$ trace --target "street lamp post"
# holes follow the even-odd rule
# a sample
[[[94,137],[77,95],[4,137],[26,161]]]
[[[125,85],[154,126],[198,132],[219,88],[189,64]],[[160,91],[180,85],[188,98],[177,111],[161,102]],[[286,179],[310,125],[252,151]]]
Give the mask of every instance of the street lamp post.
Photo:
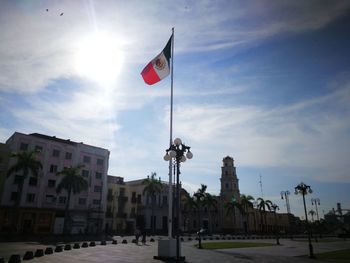
[[[317,220],[316,227],[318,223],[319,224],[320,221],[319,220],[318,205],[320,205],[320,199],[318,198],[312,198],[311,200],[311,204],[314,205],[315,205],[316,211]],[[314,232],[315,241],[318,242],[317,237],[317,232],[316,234],[317,229],[315,226],[315,234]]]
[[[301,194],[303,198],[304,209],[306,221],[307,227],[308,236],[309,250],[309,256],[310,258],[314,258],[315,257],[313,253],[313,247],[311,241],[311,237],[310,228],[307,215],[307,212],[305,200],[305,195],[310,193],[311,195],[312,191],[312,190],[310,186],[305,184],[305,183],[302,182],[296,186],[295,189],[295,194]]]
[[[291,213],[290,209],[289,198],[290,193],[287,189],[287,191],[281,191],[281,199],[285,199],[286,201],[287,213],[289,214]]]
[[[319,206],[320,204],[320,199],[318,198],[312,198],[311,201],[312,205],[315,205],[316,211],[317,220],[319,221],[318,204]]]
[[[277,227],[277,217],[276,210],[280,210],[279,209],[278,205],[274,204],[273,205],[272,203],[271,208],[274,213],[274,219],[275,223],[274,221],[275,227],[276,243],[278,245],[280,245],[279,239],[279,235]]]
[[[180,260],[180,185],[179,181],[180,169],[180,163],[186,161],[186,159],[192,159],[193,155],[191,151],[190,152],[190,147],[183,144],[180,138],[176,138],[173,143],[166,151],[164,158],[165,161],[170,161],[168,160],[174,159],[174,160],[176,167],[176,190],[177,194],[176,213],[177,218],[176,237],[176,261],[179,262]]]
[[[285,199],[286,203],[286,206],[288,215],[289,229],[290,234],[290,238],[293,239],[293,234],[294,224],[294,220],[293,223],[290,216],[291,214],[289,199],[290,192],[287,189],[286,191],[282,191],[280,192],[281,196],[281,199]]]

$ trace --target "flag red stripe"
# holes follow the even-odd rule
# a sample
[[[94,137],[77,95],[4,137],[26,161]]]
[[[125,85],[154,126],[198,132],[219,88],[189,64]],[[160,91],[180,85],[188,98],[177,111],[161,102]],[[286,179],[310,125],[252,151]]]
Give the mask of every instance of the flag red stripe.
[[[146,67],[142,70],[141,74],[145,82],[146,83],[150,85],[154,84],[160,81],[160,79],[158,75],[154,69],[153,66],[152,61],[149,63],[148,63]]]

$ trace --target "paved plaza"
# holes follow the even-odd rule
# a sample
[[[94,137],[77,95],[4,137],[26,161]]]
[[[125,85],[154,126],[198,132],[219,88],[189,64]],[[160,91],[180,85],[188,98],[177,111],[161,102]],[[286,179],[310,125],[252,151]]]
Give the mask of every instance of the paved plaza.
[[[195,247],[196,241],[186,241],[182,242],[182,253],[186,258],[186,262],[208,262],[221,263],[236,262],[283,263],[291,262],[295,263],[308,262],[326,262],[305,257],[308,253],[308,243],[304,240],[295,241],[287,239],[281,239],[281,245],[279,246],[213,250],[200,250]],[[98,240],[95,247],[82,248],[59,252],[30,260],[30,262],[37,263],[60,263],[83,262],[104,262],[146,263],[150,262],[159,263],[163,262],[152,258],[158,254],[158,237],[155,238],[155,242],[147,242],[146,245],[138,245],[131,243],[132,237],[123,238],[119,237],[115,237],[119,244],[113,245],[110,240],[106,245],[101,245]],[[47,245],[35,242],[4,242],[0,244],[0,257],[4,257],[6,263],[12,254],[21,254],[21,259],[26,251],[36,251],[36,249],[44,249],[48,247],[56,248],[54,245]],[[350,241],[339,240],[335,242],[323,242],[313,243],[315,253],[319,253],[329,251],[350,248]],[[253,240],[256,242],[275,243],[272,238],[267,240]],[[128,239],[128,244],[122,244],[122,239]],[[247,240],[243,242],[252,242],[252,240]],[[224,240],[220,242],[230,242]],[[213,243],[219,241],[209,241]]]

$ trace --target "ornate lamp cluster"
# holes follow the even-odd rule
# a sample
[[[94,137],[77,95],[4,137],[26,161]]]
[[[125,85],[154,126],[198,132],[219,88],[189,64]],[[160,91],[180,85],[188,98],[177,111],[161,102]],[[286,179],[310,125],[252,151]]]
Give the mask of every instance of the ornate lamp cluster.
[[[311,194],[313,192],[310,186],[305,184],[305,183],[302,182],[295,187],[295,192],[296,196],[298,194],[302,194],[303,196],[307,194]]]
[[[168,161],[172,158],[176,159],[177,162],[184,162],[188,159],[192,159],[193,157],[193,155],[191,151],[190,152],[190,147],[183,144],[180,138],[176,138],[174,141],[174,142],[166,151],[166,153],[163,159],[166,161]],[[185,155],[186,152],[186,157]]]

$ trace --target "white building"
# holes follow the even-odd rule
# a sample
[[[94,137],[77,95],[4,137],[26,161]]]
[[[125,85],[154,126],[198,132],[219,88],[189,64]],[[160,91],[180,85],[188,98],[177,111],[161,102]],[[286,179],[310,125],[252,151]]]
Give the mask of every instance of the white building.
[[[72,219],[72,233],[96,233],[103,230],[105,226],[105,220],[107,188],[107,178],[109,159],[109,150],[97,147],[36,133],[27,135],[21,133],[15,132],[6,142],[11,152],[15,152],[31,150],[40,150],[38,157],[44,167],[40,172],[38,178],[33,177],[31,174],[25,179],[20,202],[19,232],[34,233],[62,233],[64,218],[64,211],[67,200],[67,193],[64,189],[60,194],[56,194],[56,189],[62,177],[55,174],[63,169],[65,167],[76,166],[80,164],[84,165],[81,171],[81,175],[87,179],[89,187],[88,190],[72,196],[69,205],[69,212]],[[0,213],[0,231],[4,232],[9,227],[13,213],[14,203],[18,194],[18,177],[22,174],[13,174],[5,180],[4,190],[2,193]],[[10,159],[9,167],[17,161],[14,157]]]

